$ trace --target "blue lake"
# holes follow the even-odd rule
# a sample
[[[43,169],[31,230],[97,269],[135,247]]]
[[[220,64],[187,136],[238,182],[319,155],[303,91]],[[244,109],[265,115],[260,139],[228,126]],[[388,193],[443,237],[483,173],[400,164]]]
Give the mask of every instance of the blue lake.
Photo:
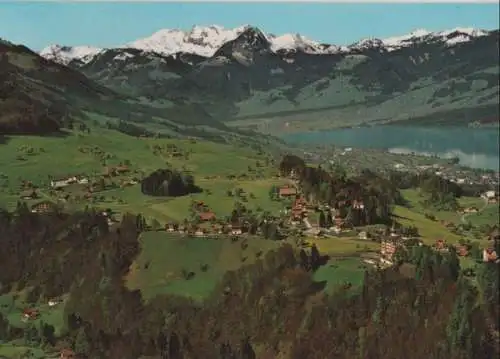
[[[328,131],[285,134],[282,138],[293,143],[312,144],[330,144],[347,147],[383,149],[396,153],[413,153],[425,155],[435,155],[444,158],[458,157],[462,165],[474,168],[481,168],[499,170],[499,128],[470,128],[428,127],[388,126],[375,126],[373,127],[365,127],[341,129]]]

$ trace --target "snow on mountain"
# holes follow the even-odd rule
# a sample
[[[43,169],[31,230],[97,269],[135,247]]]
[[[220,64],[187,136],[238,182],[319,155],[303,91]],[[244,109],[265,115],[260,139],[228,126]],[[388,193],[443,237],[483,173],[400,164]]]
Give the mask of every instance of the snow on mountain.
[[[176,29],[163,29],[146,38],[137,40],[127,44],[122,47],[130,47],[148,51],[152,51],[166,55],[170,55],[179,52],[191,53],[207,57],[211,57],[223,44],[236,38],[248,27],[243,26],[232,29],[226,29],[220,26],[213,25],[207,27],[195,26],[189,31],[184,31]]]
[[[441,42],[449,46],[468,41],[474,38],[487,35],[488,31],[471,28],[456,28],[451,30],[436,32],[432,32],[422,29],[416,30],[406,35],[387,38],[386,39],[366,38],[346,47],[319,43],[298,34],[286,34],[278,36],[271,34],[262,33],[267,40],[272,51],[276,52],[281,50],[287,52],[300,51],[311,54],[328,54],[373,48],[377,48],[392,51],[418,43],[427,42]],[[178,53],[187,53],[211,58],[225,43],[236,39],[247,30],[256,28],[246,25],[230,29],[214,25],[209,26],[194,26],[191,30],[187,31],[176,29],[163,29],[146,38],[136,40],[116,48],[133,48],[149,52],[155,52],[166,56]],[[66,64],[76,59],[84,63],[89,62],[96,54],[100,53],[103,49],[87,46],[79,46],[73,47],[57,45],[52,45],[39,52],[42,57]]]
[[[103,49],[89,46],[78,46],[72,47],[70,46],[52,45],[43,49],[39,54],[43,57],[47,59],[55,61],[66,65],[73,60],[80,60],[83,62],[87,62],[91,60],[93,56],[101,51]]]
[[[299,34],[285,34],[280,36],[276,36],[272,34],[266,35],[271,44],[271,48],[274,52],[281,50],[301,50],[306,53],[317,54],[323,53],[324,54],[331,53],[335,53],[341,50],[339,46],[326,44],[321,44]]]
[[[417,43],[428,42],[441,42],[450,46],[458,43],[470,41],[471,39],[488,35],[488,31],[471,28],[456,28],[454,29],[436,32],[432,32],[424,29],[418,29],[408,34],[384,39],[370,38],[361,40],[349,46],[350,49],[377,48],[383,48],[389,51],[393,51],[403,47],[407,47]]]

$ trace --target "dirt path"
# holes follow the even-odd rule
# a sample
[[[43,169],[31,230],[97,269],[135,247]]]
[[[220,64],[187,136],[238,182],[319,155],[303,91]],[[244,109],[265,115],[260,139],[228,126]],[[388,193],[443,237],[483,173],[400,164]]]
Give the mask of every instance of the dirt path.
[[[484,198],[483,199],[484,203],[482,207],[475,213],[465,213],[461,216],[460,220],[463,224],[467,224],[466,217],[472,214],[477,214],[483,211],[488,205],[488,200]]]

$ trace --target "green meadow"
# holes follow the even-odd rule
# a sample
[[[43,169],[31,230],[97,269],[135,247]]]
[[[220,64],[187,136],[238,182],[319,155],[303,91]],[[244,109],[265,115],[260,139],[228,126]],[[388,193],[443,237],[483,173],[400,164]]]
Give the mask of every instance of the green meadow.
[[[147,299],[163,293],[182,295],[198,300],[203,300],[210,294],[221,279],[225,272],[237,269],[244,265],[250,264],[256,260],[258,252],[264,252],[278,247],[281,243],[259,238],[252,238],[245,241],[246,245],[242,245],[243,239],[234,242],[228,238],[211,239],[203,238],[189,238],[163,232],[147,232],[140,236],[141,253],[132,265],[126,279],[128,287],[132,289],[140,289],[143,295]],[[184,273],[194,272],[192,278],[186,280]]]

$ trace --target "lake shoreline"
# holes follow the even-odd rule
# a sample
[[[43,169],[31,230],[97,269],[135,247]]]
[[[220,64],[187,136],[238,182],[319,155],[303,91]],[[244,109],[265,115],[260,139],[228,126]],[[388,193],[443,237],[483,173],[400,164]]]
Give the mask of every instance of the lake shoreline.
[[[499,171],[499,137],[497,128],[487,127],[446,127],[379,125],[377,126],[363,126],[321,131],[309,131],[290,133],[282,133],[280,137],[289,143],[315,145],[333,145],[341,147],[351,147],[355,148],[384,150],[390,153],[413,154],[446,159],[458,158],[460,165],[471,168]]]

